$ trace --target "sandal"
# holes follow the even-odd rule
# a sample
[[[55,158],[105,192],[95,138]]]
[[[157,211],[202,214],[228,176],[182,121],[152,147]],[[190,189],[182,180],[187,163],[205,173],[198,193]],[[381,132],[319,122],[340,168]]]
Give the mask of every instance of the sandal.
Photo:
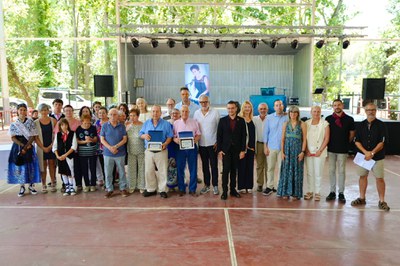
[[[386,211],[389,211],[390,209],[390,208],[387,204],[387,203],[383,201],[384,202],[379,201],[378,205],[379,209]]]
[[[314,196],[314,200],[316,201],[320,201],[321,197],[322,196],[318,193],[317,192]]]
[[[313,198],[313,193],[312,192],[308,192],[304,195],[304,199],[307,200],[309,200]]]
[[[44,193],[44,194],[48,192],[47,187],[46,185],[42,185],[42,191],[40,192]]]
[[[366,204],[366,200],[365,199],[357,198],[357,199],[352,201],[351,204],[351,206],[365,205]]]

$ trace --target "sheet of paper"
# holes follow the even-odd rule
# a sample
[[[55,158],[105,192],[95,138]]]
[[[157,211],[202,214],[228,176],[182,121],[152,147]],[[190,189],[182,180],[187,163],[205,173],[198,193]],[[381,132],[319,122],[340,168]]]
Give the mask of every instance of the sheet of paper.
[[[370,171],[374,165],[375,164],[375,160],[371,159],[367,161],[366,159],[365,161],[365,155],[359,152],[358,151],[353,161],[356,164]]]

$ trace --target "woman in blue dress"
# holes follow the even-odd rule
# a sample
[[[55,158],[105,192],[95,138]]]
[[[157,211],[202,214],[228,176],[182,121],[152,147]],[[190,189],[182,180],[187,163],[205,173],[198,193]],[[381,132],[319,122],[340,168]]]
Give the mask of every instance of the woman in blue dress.
[[[306,144],[306,125],[299,119],[300,115],[299,107],[295,106],[291,106],[288,110],[289,121],[284,123],[283,128],[281,144],[282,148],[281,154],[282,158],[280,177],[277,193],[277,196],[285,199],[289,199],[290,195],[295,201],[303,197],[303,181],[304,159]]]
[[[38,194],[33,184],[41,182],[41,179],[38,160],[33,144],[32,144],[35,138],[38,134],[33,120],[27,117],[27,107],[24,103],[17,106],[17,112],[18,116],[17,120],[10,125],[9,133],[13,142],[10,153],[8,163],[9,161],[8,172],[8,184],[20,184],[21,186],[18,195],[20,197],[24,196],[25,190],[25,184],[29,184],[28,188],[31,194]]]

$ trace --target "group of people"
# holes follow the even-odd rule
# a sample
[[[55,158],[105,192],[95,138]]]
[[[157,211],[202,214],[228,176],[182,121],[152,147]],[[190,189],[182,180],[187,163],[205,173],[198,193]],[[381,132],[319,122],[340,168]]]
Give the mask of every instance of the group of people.
[[[139,98],[131,109],[125,104],[108,110],[96,101],[92,108],[84,107],[79,111],[79,119],[75,118],[72,106],[63,104],[59,99],[54,100],[51,115],[47,105],[41,103],[38,108],[40,115],[35,121],[27,117],[27,108],[25,104],[18,105],[18,119],[11,125],[9,130],[13,143],[9,158],[8,182],[21,185],[18,196],[24,196],[26,183],[31,194],[36,194],[35,183],[42,182],[42,192],[56,191],[56,167],[61,176],[63,196],[74,195],[80,191],[87,192],[96,191],[96,185],[105,186],[106,198],[114,196],[114,185],[118,184],[121,196],[125,197],[137,190],[145,197],[159,194],[163,198],[168,198],[168,189],[177,188],[180,198],[186,194],[197,197],[198,171],[197,159],[200,154],[204,185],[199,192],[205,194],[211,191],[215,195],[220,194],[218,182],[218,156],[222,159],[222,188],[221,199],[225,201],[229,195],[240,199],[242,193],[252,193],[254,185],[254,160],[256,160],[256,190],[268,196],[275,192],[278,197],[285,199],[321,200],[321,182],[326,156],[329,162],[330,192],[326,200],[335,200],[337,191],[339,202],[345,203],[345,167],[350,144],[353,140],[358,151],[364,154],[366,160],[372,159],[376,162],[371,170],[376,178],[379,197],[379,209],[390,210],[385,200],[385,187],[383,166],[386,129],[382,121],[376,119],[376,106],[370,102],[365,107],[367,117],[356,130],[353,118],[343,112],[343,102],[338,99],[333,102],[333,114],[325,119],[321,119],[321,109],[318,105],[311,108],[311,118],[303,122],[300,118],[300,109],[296,106],[290,106],[285,114],[283,102],[279,100],[274,101],[274,113],[268,115],[268,106],[264,102],[258,105],[259,116],[253,116],[253,104],[245,100],[242,105],[234,101],[229,101],[226,106],[228,115],[221,118],[219,112],[210,106],[209,95],[203,94],[198,99],[198,104],[191,100],[188,88],[184,87],[180,89],[181,102],[177,103],[171,98],[166,101],[167,111],[163,113],[160,105],[154,105],[149,112],[145,99]],[[356,166],[360,177],[360,196],[350,204],[354,206],[366,204],[365,196],[369,170]],[[303,196],[304,161],[306,166],[306,192]],[[47,168],[52,182],[46,184]],[[188,181],[185,176],[187,166],[189,174]],[[338,173],[338,191],[336,185],[336,173]]]

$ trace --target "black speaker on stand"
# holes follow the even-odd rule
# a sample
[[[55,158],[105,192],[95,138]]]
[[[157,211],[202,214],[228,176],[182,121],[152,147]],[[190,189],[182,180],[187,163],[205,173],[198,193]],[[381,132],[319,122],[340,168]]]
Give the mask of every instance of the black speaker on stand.
[[[384,99],[385,89],[385,78],[364,78],[363,80],[362,95],[363,100],[373,100]]]
[[[114,79],[113,75],[94,75],[94,91],[95,97],[105,97],[105,104],[107,104],[107,97],[114,97]]]

